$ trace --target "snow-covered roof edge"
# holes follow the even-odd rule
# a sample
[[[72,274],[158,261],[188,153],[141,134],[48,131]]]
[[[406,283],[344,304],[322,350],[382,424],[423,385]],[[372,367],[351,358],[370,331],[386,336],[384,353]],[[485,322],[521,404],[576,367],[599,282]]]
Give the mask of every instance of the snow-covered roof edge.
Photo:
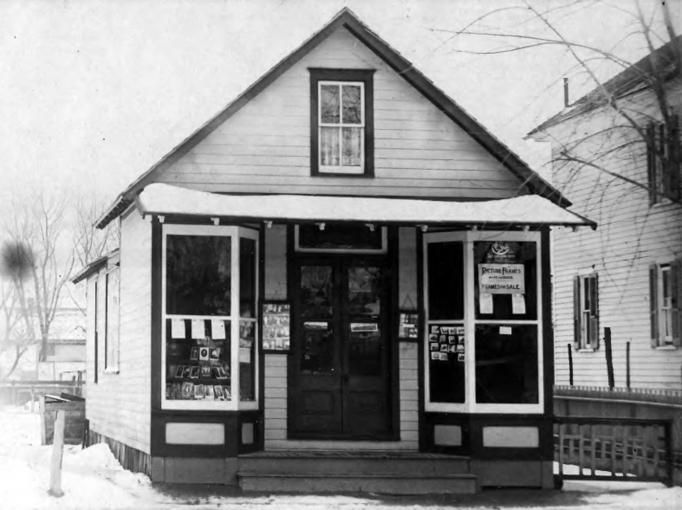
[[[141,214],[213,217],[244,220],[302,222],[342,222],[347,221],[388,224],[413,225],[463,224],[470,225],[503,224],[538,225],[589,226],[596,229],[596,223],[556,204],[538,195],[523,195],[511,198],[481,201],[462,201],[394,198],[303,195],[228,195],[188,189],[161,183],[155,183],[147,186],[137,197],[135,205]]]

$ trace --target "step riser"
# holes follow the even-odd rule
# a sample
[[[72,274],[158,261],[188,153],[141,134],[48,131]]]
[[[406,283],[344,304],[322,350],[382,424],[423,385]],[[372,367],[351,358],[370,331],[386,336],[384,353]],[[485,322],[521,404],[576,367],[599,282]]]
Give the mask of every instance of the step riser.
[[[274,470],[279,473],[302,474],[311,472],[329,474],[343,474],[352,473],[373,475],[371,474],[401,475],[415,473],[439,475],[448,474],[462,474],[469,473],[469,464],[467,460],[423,460],[419,459],[409,460],[383,459],[350,459],[336,458],[332,459],[288,458],[269,459],[265,458],[241,458],[239,461],[240,471],[252,473],[270,473]]]
[[[297,478],[257,476],[249,476],[240,478],[240,486],[244,492],[291,493],[376,493],[409,495],[438,494],[475,494],[477,490],[477,483],[474,478],[450,479],[435,479],[376,478],[370,479],[361,477],[327,478]]]

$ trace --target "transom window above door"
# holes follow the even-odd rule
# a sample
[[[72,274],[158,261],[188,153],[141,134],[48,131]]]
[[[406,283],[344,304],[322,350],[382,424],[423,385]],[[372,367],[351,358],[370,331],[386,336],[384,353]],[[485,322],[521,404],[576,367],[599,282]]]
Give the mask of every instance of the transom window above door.
[[[311,175],[373,176],[373,152],[372,71],[357,70],[311,69]]]

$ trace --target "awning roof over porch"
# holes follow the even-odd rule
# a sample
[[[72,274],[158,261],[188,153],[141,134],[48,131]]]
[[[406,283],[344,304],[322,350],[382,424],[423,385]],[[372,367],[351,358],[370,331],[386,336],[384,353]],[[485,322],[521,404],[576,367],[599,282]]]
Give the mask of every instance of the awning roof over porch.
[[[596,227],[596,223],[557,205],[538,195],[526,195],[505,199],[482,201],[458,201],[364,197],[297,195],[227,195],[195,190],[159,183],[154,183],[146,186],[136,199],[136,206],[141,213],[159,215],[181,215],[281,222],[329,222],[354,221],[367,223],[417,225],[460,224],[473,225],[496,224],[583,226]]]

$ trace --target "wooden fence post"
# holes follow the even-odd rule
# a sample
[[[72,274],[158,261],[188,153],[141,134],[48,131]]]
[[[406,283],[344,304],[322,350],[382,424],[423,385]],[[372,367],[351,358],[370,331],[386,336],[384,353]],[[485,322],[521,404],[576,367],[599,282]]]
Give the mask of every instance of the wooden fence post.
[[[40,423],[41,441],[41,445],[47,444],[47,435],[45,417],[45,411],[46,413],[45,404],[45,395],[41,395],[39,402]]]
[[[57,410],[54,431],[54,437],[50,473],[50,487],[47,493],[55,497],[59,497],[63,496],[63,492],[61,488],[61,474],[63,454],[65,419],[65,410]]]
[[[629,391],[631,387],[630,370],[630,341],[627,341],[626,346],[626,387]]]
[[[572,344],[568,343],[570,344],[567,344],[568,355],[569,369],[569,385],[572,386],[574,385],[573,372],[573,363],[572,348]]]

